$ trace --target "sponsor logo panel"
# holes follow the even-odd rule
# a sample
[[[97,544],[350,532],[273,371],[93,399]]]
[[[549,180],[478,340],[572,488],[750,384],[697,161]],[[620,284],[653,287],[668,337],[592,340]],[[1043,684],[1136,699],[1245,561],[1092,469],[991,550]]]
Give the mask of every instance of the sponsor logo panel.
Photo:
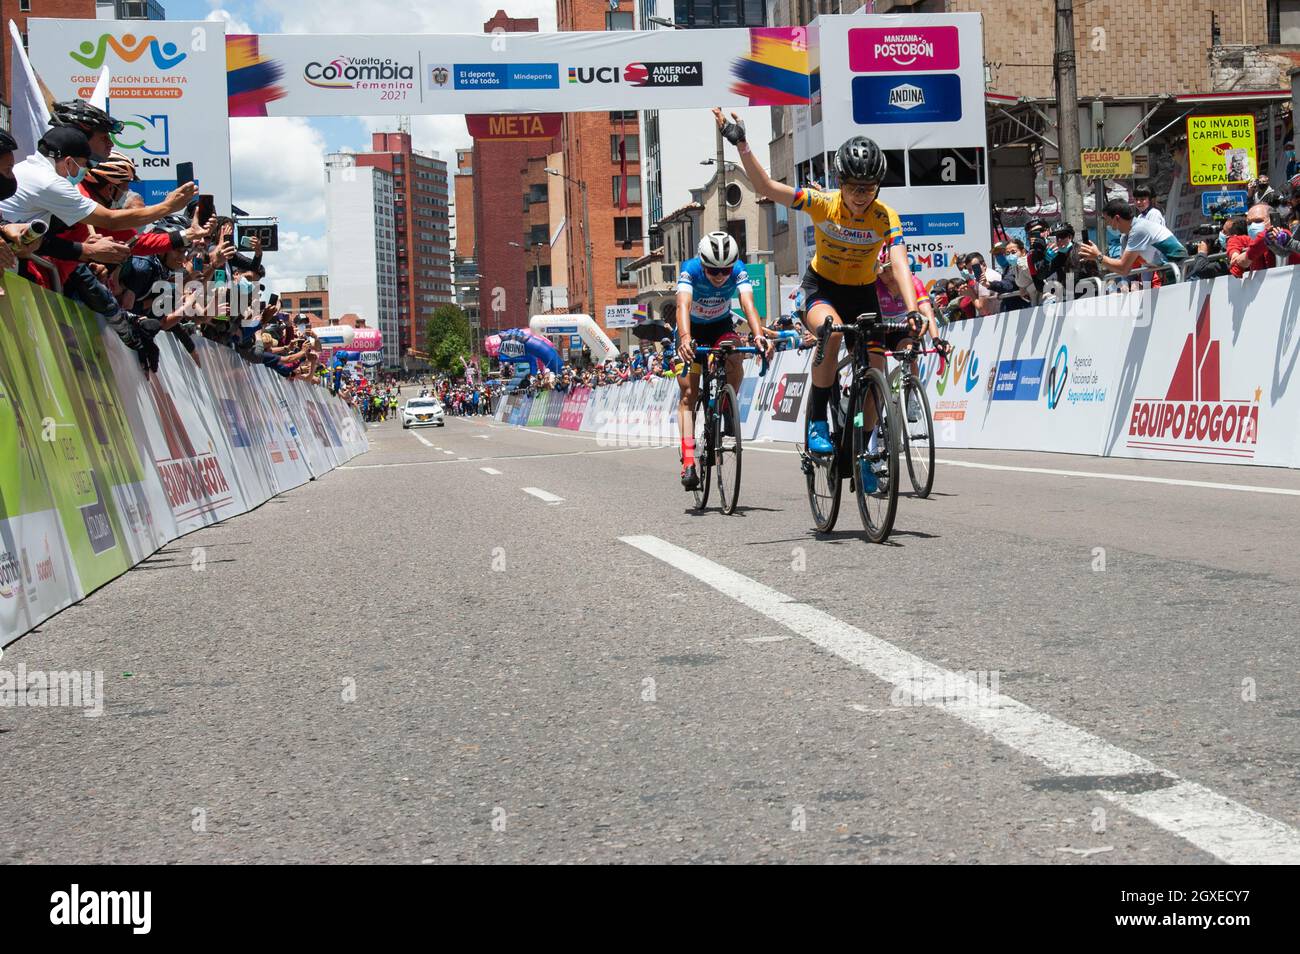
[[[1225,398],[1221,395],[1220,340],[1211,337],[1210,301],[1207,297],[1198,315],[1193,331],[1187,334],[1164,397],[1135,398],[1130,408],[1127,446],[1131,448],[1210,457],[1250,459],[1254,457],[1258,441],[1261,388],[1256,388],[1252,397]]]
[[[864,28],[852,29],[848,31],[849,69],[856,73],[871,73],[924,70],[929,71],[954,70],[960,67],[959,36],[957,26],[902,28]]]
[[[995,372],[991,401],[1036,401],[1039,396],[1040,387],[1042,382],[1045,359],[1016,359],[999,362]]]
[[[962,118],[961,83],[958,74],[890,76],[856,76],[851,83],[854,122],[859,125],[883,123],[926,123],[957,122]]]

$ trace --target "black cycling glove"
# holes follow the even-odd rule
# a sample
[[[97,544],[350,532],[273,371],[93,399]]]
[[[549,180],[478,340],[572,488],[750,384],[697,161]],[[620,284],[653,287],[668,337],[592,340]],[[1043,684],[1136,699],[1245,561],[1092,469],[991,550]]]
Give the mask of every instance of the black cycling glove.
[[[746,133],[743,121],[726,121],[721,128],[721,133],[724,138],[736,147],[746,141]]]

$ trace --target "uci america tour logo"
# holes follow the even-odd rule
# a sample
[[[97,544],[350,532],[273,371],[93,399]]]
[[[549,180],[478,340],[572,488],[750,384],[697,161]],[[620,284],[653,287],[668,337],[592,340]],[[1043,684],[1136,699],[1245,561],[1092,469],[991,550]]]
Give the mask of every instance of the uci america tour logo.
[[[164,71],[173,68],[186,59],[187,54],[179,51],[175,43],[170,42],[162,43],[152,34],[137,38],[133,33],[125,33],[120,40],[109,32],[101,35],[97,41],[86,40],[79,45],[79,52],[69,52],[70,57],[89,69],[98,69],[103,66],[110,49],[125,62],[133,63],[148,51],[156,68]]]

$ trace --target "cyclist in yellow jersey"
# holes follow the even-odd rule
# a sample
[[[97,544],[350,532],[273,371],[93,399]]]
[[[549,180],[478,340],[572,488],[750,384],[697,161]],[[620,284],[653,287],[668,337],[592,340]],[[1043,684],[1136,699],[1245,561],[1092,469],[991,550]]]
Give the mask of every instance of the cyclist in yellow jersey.
[[[877,199],[886,171],[886,156],[872,139],[852,137],[839,147],[834,161],[841,188],[834,190],[797,189],[772,179],[754,157],[745,139],[744,124],[734,112],[729,123],[720,108],[713,108],[715,119],[723,137],[737,147],[747,176],[759,194],[797,210],[806,211],[815,224],[815,254],[802,280],[806,311],[805,324],[814,334],[826,320],[852,322],[860,313],[880,313],[875,283],[881,264],[878,257],[882,248],[888,248],[887,265],[892,271],[911,320],[919,329],[922,318],[919,312],[898,214]],[[837,363],[833,358],[813,367],[813,384],[807,412],[811,417],[807,449],[816,454],[833,453],[826,412],[836,383]],[[902,346],[910,336],[903,333],[887,336],[885,344],[892,351]],[[830,336],[828,354],[838,354],[841,335]],[[873,354],[870,361],[884,373],[886,369],[884,356]]]

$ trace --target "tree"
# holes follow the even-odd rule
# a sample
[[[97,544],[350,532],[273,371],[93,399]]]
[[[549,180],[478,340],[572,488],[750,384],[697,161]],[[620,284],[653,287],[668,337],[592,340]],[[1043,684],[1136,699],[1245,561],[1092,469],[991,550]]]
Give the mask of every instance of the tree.
[[[454,336],[458,338],[465,353],[469,352],[468,344],[473,338],[469,322],[463,310],[453,304],[442,304],[437,307],[426,322],[425,335],[425,352],[436,358],[444,342],[449,337]]]
[[[467,340],[456,331],[453,331],[442,338],[435,350],[431,351],[431,362],[436,369],[454,374],[464,369],[464,361],[468,360],[470,353],[470,348]]]

